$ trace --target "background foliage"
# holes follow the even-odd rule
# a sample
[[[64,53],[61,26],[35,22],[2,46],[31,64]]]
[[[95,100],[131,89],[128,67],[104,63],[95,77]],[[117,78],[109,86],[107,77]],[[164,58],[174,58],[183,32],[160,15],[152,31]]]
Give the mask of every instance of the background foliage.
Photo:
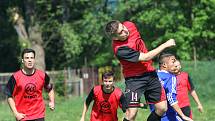
[[[16,70],[20,67],[19,56],[20,52],[24,46],[19,40],[20,38],[13,27],[14,23],[10,20],[13,16],[8,11],[14,7],[18,8],[25,21],[24,24],[29,34],[29,27],[36,25],[40,28],[36,29],[41,32],[43,42],[40,46],[44,47],[45,54],[46,70],[55,70],[62,69],[66,66],[77,68],[85,66],[93,66],[116,65],[118,64],[112,53],[111,44],[111,40],[106,38],[103,30],[106,23],[111,19],[128,20],[135,22],[140,31],[141,34],[146,43],[147,47],[151,50],[168,39],[173,37],[176,41],[177,47],[167,50],[175,53],[183,60],[214,60],[215,56],[215,40],[215,26],[214,22],[215,20],[215,0],[187,0],[167,0],[163,1],[151,0],[128,0],[92,0],[39,0],[25,2],[17,0],[10,1],[2,0],[0,3],[0,47],[2,51],[0,55],[0,72],[11,72]],[[29,14],[30,10],[34,10],[34,14]],[[29,8],[29,6],[34,6],[33,8]],[[10,63],[12,59],[14,63]],[[40,39],[36,37],[35,39]]]

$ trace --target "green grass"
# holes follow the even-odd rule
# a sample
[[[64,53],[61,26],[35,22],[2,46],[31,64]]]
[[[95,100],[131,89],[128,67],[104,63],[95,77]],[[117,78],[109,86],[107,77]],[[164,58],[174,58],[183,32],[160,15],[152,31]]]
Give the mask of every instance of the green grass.
[[[184,70],[188,72],[192,78],[196,88],[196,90],[203,105],[204,109],[204,113],[199,113],[195,104],[191,98],[191,105],[193,112],[193,116],[195,121],[215,121],[214,116],[215,118],[215,92],[214,94],[215,88],[215,80],[214,76],[215,70],[215,63],[214,61],[212,62],[203,62],[205,63],[198,62],[196,68],[194,68],[194,64],[191,62],[183,62],[182,65]],[[46,121],[79,121],[81,117],[83,105],[84,98],[76,97],[72,97],[69,99],[63,99],[57,98],[56,103],[56,110],[52,112],[48,109],[46,113],[47,114],[46,119]],[[6,102],[2,102],[1,104],[0,102],[0,121],[14,121],[14,118]],[[141,109],[140,109],[137,116],[137,120],[135,121],[146,121],[146,119],[149,114],[149,110]],[[124,89],[124,83],[119,81],[116,85],[123,89]],[[119,110],[118,113],[119,121],[121,121],[123,114],[121,110]],[[87,115],[86,120],[87,121],[89,121],[90,112],[91,108],[90,108]]]
[[[56,103],[56,110],[54,111],[47,110],[47,112],[46,121],[79,121],[81,116],[83,105],[83,98],[75,97],[70,99],[64,100],[58,100]],[[192,108],[195,121],[214,121],[214,119],[215,109],[213,100],[209,100],[203,103],[204,109],[204,113],[199,113],[196,107],[192,101]],[[12,114],[7,104],[5,102],[0,105],[0,121],[14,121],[13,115]],[[145,109],[139,109],[139,111],[137,117],[137,121],[146,121],[146,119],[149,114],[149,110]],[[123,114],[121,110],[119,110],[118,113],[119,121],[123,118]],[[87,114],[86,121],[89,121],[90,112],[91,108],[89,108],[89,110]]]

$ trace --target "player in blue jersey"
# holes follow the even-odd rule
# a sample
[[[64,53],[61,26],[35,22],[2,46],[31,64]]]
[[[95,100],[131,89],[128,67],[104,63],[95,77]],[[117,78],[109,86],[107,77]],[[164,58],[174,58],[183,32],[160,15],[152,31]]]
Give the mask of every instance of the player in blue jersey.
[[[193,120],[183,114],[183,113],[178,105],[176,87],[176,79],[175,75],[170,72],[173,72],[175,70],[175,66],[174,63],[176,60],[175,56],[173,54],[169,54],[167,53],[165,54],[161,54],[159,57],[159,70],[157,70],[157,74],[161,83],[162,83],[164,90],[165,90],[168,103],[168,108],[167,112],[163,115],[161,121],[184,121],[182,120],[189,121],[193,121]],[[150,109],[153,111],[154,110],[153,105],[150,105]]]

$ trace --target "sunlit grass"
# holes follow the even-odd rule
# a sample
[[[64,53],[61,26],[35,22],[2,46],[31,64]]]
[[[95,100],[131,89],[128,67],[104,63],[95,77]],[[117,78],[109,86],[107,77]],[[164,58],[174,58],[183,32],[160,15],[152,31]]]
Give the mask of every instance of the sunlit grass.
[[[199,113],[197,109],[196,105],[192,99],[191,98],[191,103],[193,112],[193,116],[195,121],[214,121],[215,113],[215,92],[214,94],[215,88],[215,80],[214,76],[215,68],[215,62],[206,62],[202,63],[198,62],[196,68],[194,68],[194,66],[192,62],[183,62],[182,65],[184,70],[188,72],[192,78],[196,88],[196,90],[203,105],[204,109],[204,113]],[[47,113],[46,120],[47,121],[79,121],[81,117],[83,106],[83,102],[85,98],[75,97],[71,97],[68,99],[61,98],[57,97],[56,104],[56,108],[53,112],[48,109],[47,110],[46,115]],[[0,121],[14,121],[14,117],[10,110],[9,105],[5,102],[1,102],[0,105]],[[146,121],[146,119],[149,114],[149,110],[145,109],[140,109],[138,113],[136,121]],[[119,110],[118,113],[119,121],[123,118],[123,114],[121,110]],[[124,90],[124,83],[122,82],[117,82],[119,83],[115,84]],[[89,108],[89,110],[87,114],[86,121],[89,121],[90,114],[91,108]]]

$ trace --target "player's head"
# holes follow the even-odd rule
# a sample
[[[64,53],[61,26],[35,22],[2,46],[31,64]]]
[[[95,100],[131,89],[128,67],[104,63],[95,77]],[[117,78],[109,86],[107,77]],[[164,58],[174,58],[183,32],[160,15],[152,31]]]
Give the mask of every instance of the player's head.
[[[22,58],[22,62],[24,66],[24,68],[26,68],[30,69],[34,68],[35,62],[35,51],[32,49],[27,48],[22,51],[22,56],[21,54]]]
[[[106,90],[111,90],[113,88],[114,84],[114,73],[112,71],[108,71],[104,73],[103,72],[102,77],[103,85]]]
[[[161,70],[165,70],[170,72],[173,73],[176,68],[174,64],[176,60],[176,59],[175,55],[174,55],[170,53],[162,53],[159,57],[159,67]]]
[[[129,35],[129,31],[128,30],[120,21],[116,20],[113,20],[111,21],[106,24],[105,31],[107,36],[113,40],[123,41],[127,39]]]
[[[174,74],[176,74],[176,75],[180,73],[181,69],[181,65],[179,60],[176,60],[174,64],[175,65],[175,69]]]

